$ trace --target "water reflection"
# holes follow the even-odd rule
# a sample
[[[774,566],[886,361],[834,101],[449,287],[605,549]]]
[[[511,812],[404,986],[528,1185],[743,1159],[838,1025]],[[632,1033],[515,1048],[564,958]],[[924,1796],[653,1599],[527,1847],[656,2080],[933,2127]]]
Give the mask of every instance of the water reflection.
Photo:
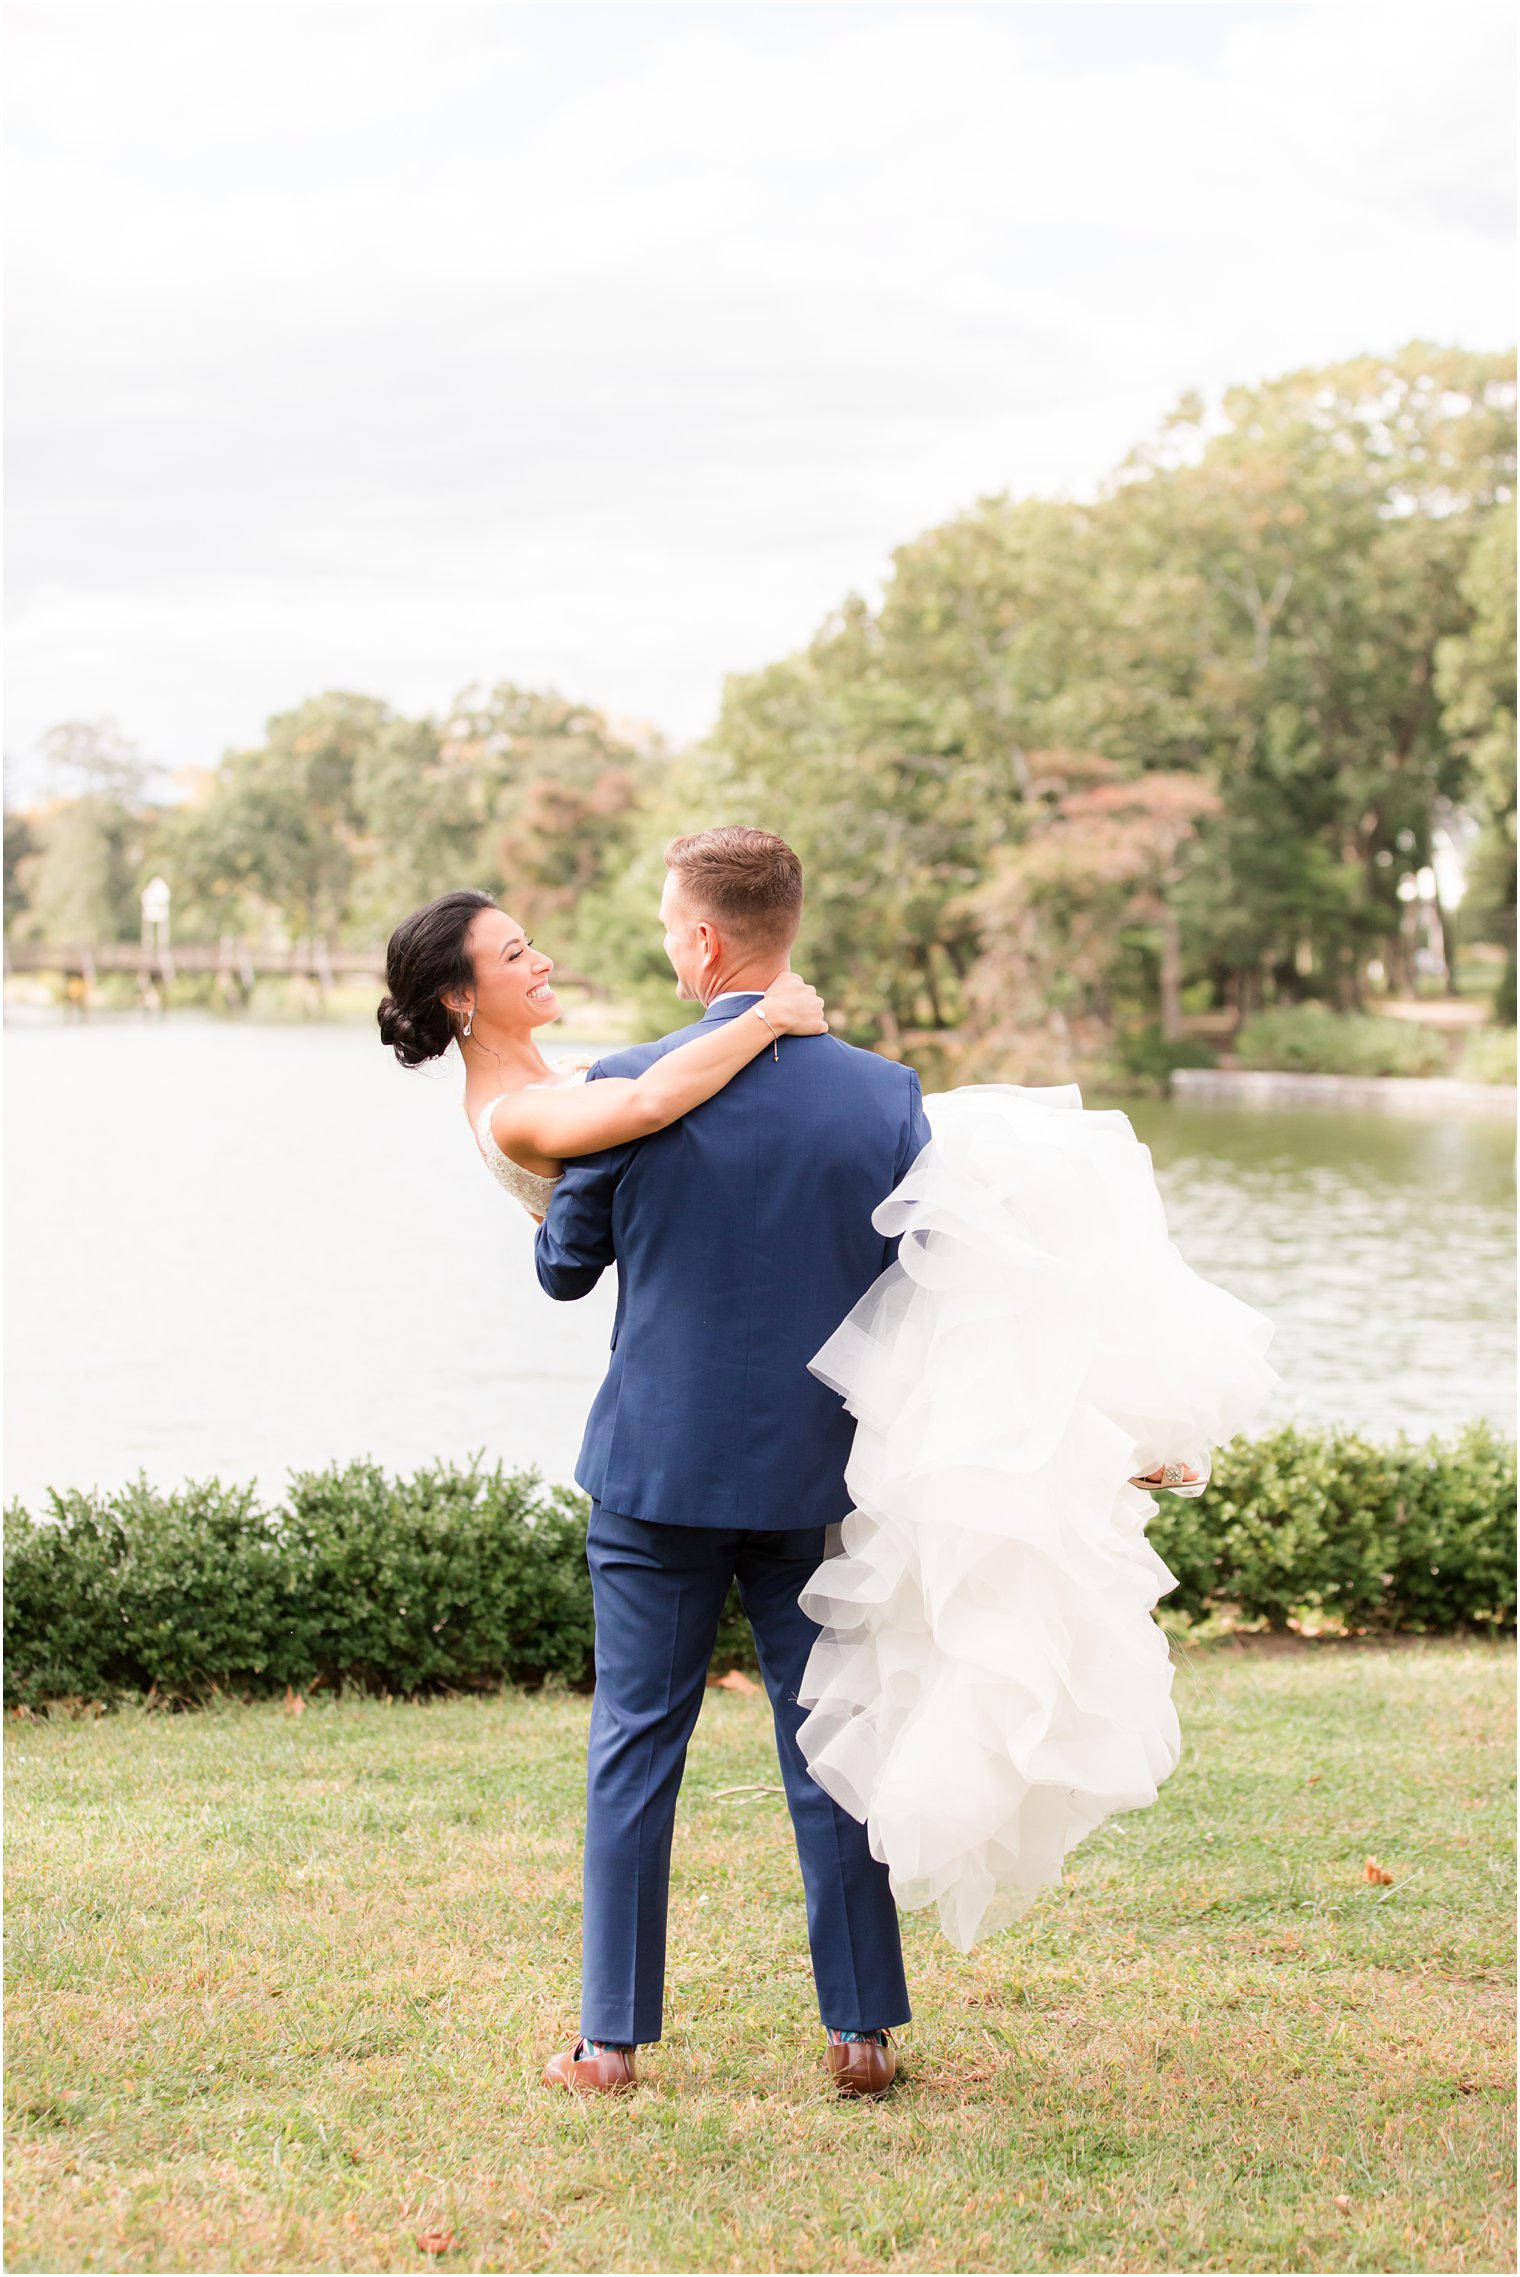
[[[1514,1132],[1503,1124],[1411,1121],[1370,1115],[1244,1110],[1138,1101],[1125,1109],[1151,1149],[1175,1238],[1197,1270],[1223,1281],[1278,1322],[1273,1357],[1285,1380],[1276,1400],[1279,1413],[1317,1421],[1354,1421],[1378,1433],[1435,1430],[1480,1414],[1513,1430],[1515,1381]]]

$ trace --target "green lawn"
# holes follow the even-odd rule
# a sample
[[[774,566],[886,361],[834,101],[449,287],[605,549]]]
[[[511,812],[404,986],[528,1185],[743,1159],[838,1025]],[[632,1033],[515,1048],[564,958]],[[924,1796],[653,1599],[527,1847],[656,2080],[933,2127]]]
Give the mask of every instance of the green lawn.
[[[540,2063],[574,2026],[585,1700],[568,1694],[410,1705],[350,1702],[8,1725],[10,2270],[1495,2270],[1513,2268],[1510,1800],[1514,1654],[1504,1647],[1435,1644],[1402,1649],[1200,1650],[1178,1676],[1187,1752],[1156,1808],[1103,1829],[1026,1922],[963,1959],[921,1913],[904,1918],[914,2006],[899,2089],[884,2104],[841,2104],[823,2082],[797,1873],[763,1699],[710,1690],[692,1750],[677,1835],[666,2040],[644,2053],[637,2096],[582,2105],[540,2087]],[[1394,1874],[1386,1887],[1363,1876],[1369,1854]],[[432,2256],[417,2241],[442,2231],[456,2242]]]

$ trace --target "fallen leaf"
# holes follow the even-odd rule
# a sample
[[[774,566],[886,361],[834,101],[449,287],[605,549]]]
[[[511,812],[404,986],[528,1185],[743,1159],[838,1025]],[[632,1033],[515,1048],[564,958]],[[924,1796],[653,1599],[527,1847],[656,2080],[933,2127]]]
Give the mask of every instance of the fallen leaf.
[[[1364,1878],[1368,1883],[1382,1885],[1392,1885],[1395,1876],[1386,1869],[1374,1858],[1369,1856],[1365,1859],[1363,1871]]]
[[[1338,2195],[1334,2202],[1337,2208],[1343,2212],[1349,2212],[1351,2205],[1350,2196]]]
[[[421,2232],[417,2238],[417,2245],[422,2252],[430,2254],[447,2253],[455,2244],[455,2233],[451,2230]]]
[[[717,1688],[745,1694],[755,1694],[761,1689],[748,1675],[737,1669],[732,1669],[717,1680]]]
[[[285,1712],[298,1717],[306,1712],[305,1698],[295,1692],[287,1685],[284,1704]]]

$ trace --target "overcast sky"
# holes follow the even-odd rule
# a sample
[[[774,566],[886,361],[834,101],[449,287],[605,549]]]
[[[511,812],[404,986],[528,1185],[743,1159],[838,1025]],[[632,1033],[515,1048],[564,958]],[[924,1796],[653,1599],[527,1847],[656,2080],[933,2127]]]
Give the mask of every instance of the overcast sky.
[[[1424,337],[1487,349],[1511,343],[1513,17],[1508,7],[775,5],[234,4],[46,4],[9,6],[8,749],[28,790],[37,735],[56,720],[110,716],[169,768],[210,764],[275,712],[329,686],[373,692],[410,711],[441,707],[468,682],[544,683],[685,737],[711,721],[724,677],[797,647],[848,589],[876,590],[893,546],[987,492],[1088,491],[1179,394]]]

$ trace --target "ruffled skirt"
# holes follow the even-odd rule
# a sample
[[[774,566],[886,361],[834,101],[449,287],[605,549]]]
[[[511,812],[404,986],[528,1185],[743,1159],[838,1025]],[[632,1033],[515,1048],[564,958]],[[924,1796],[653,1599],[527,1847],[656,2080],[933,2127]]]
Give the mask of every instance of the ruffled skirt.
[[[1065,1853],[1112,1814],[1150,1804],[1180,1753],[1169,1650],[1151,1609],[1175,1580],[1144,1535],[1157,1503],[1126,1479],[1175,1457],[1197,1464],[1259,1412],[1277,1378],[1264,1359],[1271,1323],[1187,1266],[1170,1240],[1149,1157],[1123,1113],[1084,1111],[1076,1086],[1034,1090],[1002,1085],[963,1088],[925,1101],[934,1139],[873,1219],[901,1252],[810,1364],[858,1419],[847,1481],[855,1506],[799,1602],[821,1626],[800,1687],[802,1747],[815,1781],[865,1826],[903,1907],[937,1906],[944,1933],[961,1951],[1024,1913],[1040,1890],[1059,1882]]]

